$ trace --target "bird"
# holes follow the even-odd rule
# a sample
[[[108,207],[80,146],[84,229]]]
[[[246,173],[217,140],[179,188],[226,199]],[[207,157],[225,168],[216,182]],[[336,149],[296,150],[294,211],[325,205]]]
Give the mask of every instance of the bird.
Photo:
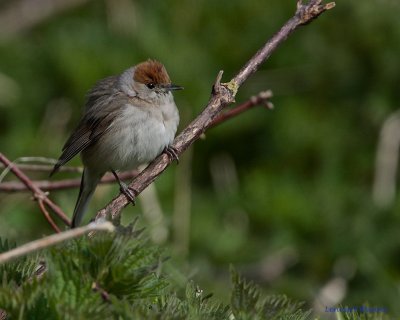
[[[110,76],[99,81],[88,91],[83,115],[75,129],[66,141],[61,154],[50,175],[55,174],[60,168],[79,153],[84,167],[78,196],[71,221],[71,229],[79,226],[86,211],[97,185],[105,173],[110,171],[119,183],[120,191],[134,204],[137,193],[120,180],[117,171],[134,169],[153,160],[164,151],[170,157],[178,161],[176,150],[171,145],[175,136],[179,122],[179,113],[172,92],[184,88],[172,83],[165,67],[160,61],[149,59],[130,68],[115,76]]]

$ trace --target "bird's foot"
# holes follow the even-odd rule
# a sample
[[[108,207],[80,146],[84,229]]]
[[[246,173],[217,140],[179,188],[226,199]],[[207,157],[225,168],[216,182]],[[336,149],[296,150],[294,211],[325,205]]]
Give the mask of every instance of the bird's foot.
[[[130,202],[134,205],[136,205],[136,199],[137,191],[127,185],[123,182],[121,180],[120,187],[120,192],[124,194]]]
[[[179,157],[176,148],[170,145],[164,148],[164,153],[166,153],[170,159],[172,161],[176,161],[178,165],[179,163]]]
[[[127,185],[122,181],[114,170],[111,170],[111,171],[118,183],[120,187],[120,192],[124,194],[130,202],[134,205],[136,204],[135,200],[138,193],[136,190],[131,187]]]

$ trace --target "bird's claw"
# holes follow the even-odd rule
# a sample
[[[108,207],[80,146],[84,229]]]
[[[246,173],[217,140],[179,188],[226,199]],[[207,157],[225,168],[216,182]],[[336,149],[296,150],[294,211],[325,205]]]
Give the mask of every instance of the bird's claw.
[[[135,199],[138,192],[134,189],[125,184],[119,177],[117,173],[113,170],[111,170],[111,171],[118,183],[120,187],[120,192],[124,194],[130,202],[134,205],[136,204]]]
[[[175,147],[171,146],[168,146],[164,148],[164,153],[166,153],[170,159],[172,161],[176,161],[178,165],[179,163],[179,158],[178,153]]]
[[[125,183],[121,182],[120,185],[120,192],[124,194],[130,202],[134,205],[136,205],[136,197],[137,191],[132,188],[126,185]]]

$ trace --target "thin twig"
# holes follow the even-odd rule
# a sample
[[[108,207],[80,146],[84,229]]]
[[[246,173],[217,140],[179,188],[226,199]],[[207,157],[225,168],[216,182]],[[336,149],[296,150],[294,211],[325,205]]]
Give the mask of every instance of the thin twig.
[[[17,177],[31,190],[35,199],[41,199],[47,206],[51,208],[54,213],[67,225],[71,225],[69,219],[62,210],[61,208],[51,201],[41,189],[34,185],[32,181],[17,167],[12,163],[0,152],[0,161],[12,171],[15,175]]]
[[[254,106],[263,105],[269,109],[272,109],[273,107],[272,103],[268,100],[273,96],[271,90],[270,90],[260,92],[258,95],[252,97],[248,100],[237,106],[219,115],[215,118],[211,124],[208,129],[212,128],[232,118],[237,116],[246,111],[254,107]],[[0,186],[1,188],[1,183]]]
[[[300,26],[308,24],[315,19],[321,14],[327,10],[331,9],[335,6],[334,2],[326,4],[321,4],[323,0],[310,0],[307,4],[303,4],[303,0],[297,0],[297,9],[295,14],[267,43],[247,62],[235,77],[231,81],[233,87],[237,90],[250,76],[258,70],[260,66],[285,39]]]
[[[56,181],[43,180],[37,181],[32,181],[34,185],[44,191],[64,190],[65,189],[79,188],[81,180],[80,178],[76,179],[67,179]],[[0,183],[0,192],[5,192],[9,193],[18,192],[28,191],[29,190],[25,184],[15,181],[8,181]],[[123,180],[128,180],[133,178],[138,175],[139,170],[130,171],[119,173],[119,177]],[[103,184],[107,184],[115,182],[115,178],[112,174],[108,174],[103,177],[100,183]]]
[[[260,66],[284,40],[300,26],[312,21],[325,11],[334,7],[334,3],[322,4],[322,0],[312,0],[305,4],[298,0],[296,13],[258,52],[249,60],[232,80],[227,83],[221,84],[223,71],[219,72],[217,78],[213,87],[211,97],[207,105],[200,115],[177,136],[172,146],[176,151],[178,155],[185,151],[195,141],[211,126],[213,121],[228,104],[232,103],[239,88]],[[165,153],[156,158],[153,162],[134,179],[129,186],[139,193],[143,190],[159,176],[167,167],[171,163],[171,159]],[[118,218],[122,209],[129,204],[127,198],[121,194],[115,198],[104,208],[97,212],[96,219],[110,215],[112,219]]]
[[[41,172],[50,172],[54,169],[54,165],[33,164],[16,164],[16,166],[20,169],[24,171]],[[84,172],[82,167],[68,166],[64,166],[59,168],[59,172],[75,172],[80,173]],[[0,168],[5,168],[4,164],[0,164]]]
[[[105,221],[103,222],[97,222],[91,223],[85,226],[69,230],[59,233],[51,235],[47,237],[30,242],[11,250],[4,253],[0,254],[0,264],[4,263],[12,259],[34,252],[48,247],[70,239],[79,237],[83,235],[92,231],[106,231],[113,232],[115,229],[111,222]]]
[[[43,157],[20,157],[11,162],[13,163],[11,164],[17,165],[17,163],[24,162],[26,163],[27,162],[33,163],[34,162],[44,163],[53,165],[58,161],[55,159]],[[10,172],[10,167],[8,166],[6,166],[2,172],[0,174],[0,182],[3,181],[4,177]]]
[[[51,217],[45,206],[43,202],[43,199],[38,199],[38,204],[46,219],[52,227],[57,233],[60,233],[61,231],[55,223]]]

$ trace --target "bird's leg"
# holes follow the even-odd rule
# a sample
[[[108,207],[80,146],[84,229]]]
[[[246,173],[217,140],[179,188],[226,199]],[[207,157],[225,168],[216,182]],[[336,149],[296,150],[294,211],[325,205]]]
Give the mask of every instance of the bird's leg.
[[[120,188],[120,192],[124,194],[130,202],[134,205],[136,204],[135,199],[138,192],[132,188],[127,185],[122,181],[114,170],[111,170],[112,173],[119,184]]]
[[[174,160],[179,164],[179,157],[176,148],[172,147],[174,146],[168,145],[170,146],[165,147],[163,152],[167,154],[171,161],[175,161]]]

